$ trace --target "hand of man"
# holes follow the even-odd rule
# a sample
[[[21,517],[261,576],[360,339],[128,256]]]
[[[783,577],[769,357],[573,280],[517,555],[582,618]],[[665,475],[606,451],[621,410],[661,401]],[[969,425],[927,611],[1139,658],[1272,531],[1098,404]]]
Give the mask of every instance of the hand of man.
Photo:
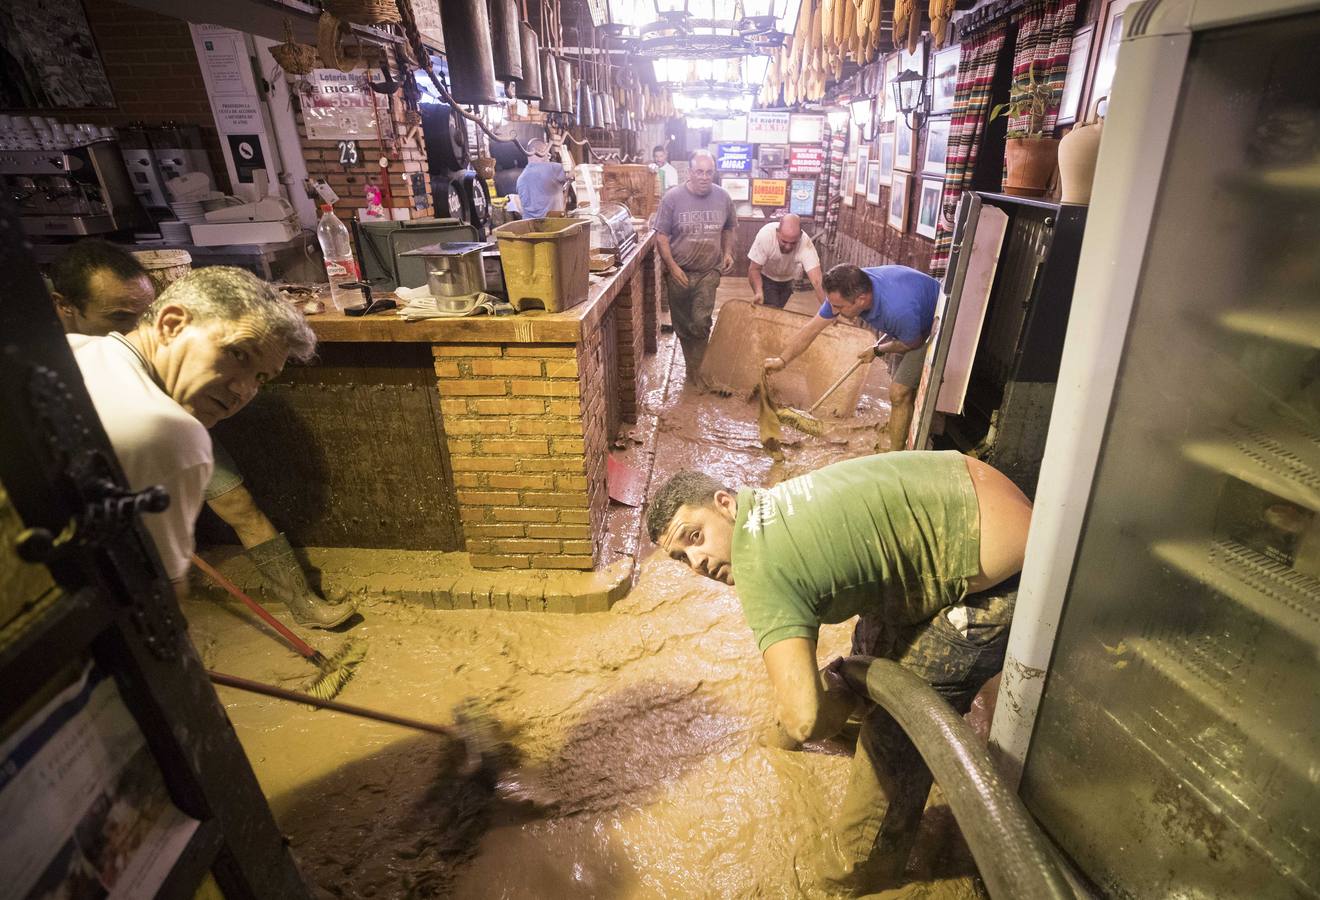
[[[726,274],[733,268],[734,262],[733,255],[730,253],[724,253],[720,268],[721,274]]]
[[[772,357],[764,359],[763,368],[766,372],[777,372],[785,368],[786,364],[782,357]]]
[[[676,264],[670,267],[670,273],[672,278],[681,286],[685,288],[689,286],[689,279],[685,272]]]
[[[789,736],[777,721],[771,723],[768,728],[763,730],[757,741],[760,746],[768,748],[793,751],[800,749],[801,744]]]
[[[866,348],[858,354],[857,359],[864,362],[875,358],[880,355],[879,346],[879,341],[875,344]]]
[[[752,303],[759,305],[764,303],[764,298],[762,293],[758,292],[753,294],[752,299]]]

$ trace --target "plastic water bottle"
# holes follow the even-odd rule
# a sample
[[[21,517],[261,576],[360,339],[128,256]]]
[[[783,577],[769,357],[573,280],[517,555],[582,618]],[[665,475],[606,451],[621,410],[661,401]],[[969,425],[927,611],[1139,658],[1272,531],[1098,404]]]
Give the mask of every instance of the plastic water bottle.
[[[331,290],[331,300],[341,311],[346,303],[360,302],[360,292],[344,291],[340,285],[359,281],[359,271],[353,256],[349,230],[334,214],[329,204],[323,204],[323,214],[318,222],[317,233]]]

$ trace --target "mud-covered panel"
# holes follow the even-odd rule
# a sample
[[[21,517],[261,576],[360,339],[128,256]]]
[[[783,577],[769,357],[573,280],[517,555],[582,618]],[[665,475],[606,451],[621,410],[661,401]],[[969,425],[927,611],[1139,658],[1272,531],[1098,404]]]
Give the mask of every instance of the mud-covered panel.
[[[260,508],[296,545],[311,546],[454,550],[463,548],[429,345],[329,345],[321,347],[318,365],[290,368],[278,382],[265,388],[249,407],[213,431],[233,456]],[[203,531],[203,538],[234,541],[213,519]]]

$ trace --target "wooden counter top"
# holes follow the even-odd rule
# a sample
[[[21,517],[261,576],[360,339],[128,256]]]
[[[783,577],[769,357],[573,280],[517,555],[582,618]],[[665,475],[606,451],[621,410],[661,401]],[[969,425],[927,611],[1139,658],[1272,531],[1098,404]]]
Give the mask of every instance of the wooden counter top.
[[[620,290],[628,284],[647,254],[654,251],[654,230],[640,234],[637,246],[620,268],[600,282],[589,285],[588,299],[568,310],[558,313],[530,311],[508,316],[480,316],[404,321],[393,311],[365,317],[349,317],[335,309],[307,318],[319,341],[324,343],[371,342],[470,343],[577,343],[587,331],[597,325]]]

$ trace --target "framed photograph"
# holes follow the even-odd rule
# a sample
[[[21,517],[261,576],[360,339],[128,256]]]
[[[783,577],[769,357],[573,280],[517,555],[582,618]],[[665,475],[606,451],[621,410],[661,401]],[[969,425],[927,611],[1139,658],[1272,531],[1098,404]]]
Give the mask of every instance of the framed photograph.
[[[721,182],[721,185],[735,203],[750,200],[750,180],[746,178],[724,177]]]
[[[854,193],[865,193],[867,189],[867,185],[869,154],[869,147],[863,146],[858,148],[856,158]]]
[[[948,148],[951,124],[951,119],[947,117],[928,119],[926,144],[924,149],[922,171],[925,174],[943,178],[948,154]]]
[[[908,194],[911,180],[911,176],[902,172],[895,172],[892,178],[888,212],[888,225],[901,232],[906,232],[908,200]]]
[[[1065,82],[1061,94],[1057,123],[1061,125],[1075,122],[1078,117],[1082,91],[1088,69],[1095,28],[1094,23],[1074,32],[1066,74]]]
[[[1112,85],[1122,33],[1125,10],[1136,0],[1109,0],[1099,19],[1103,26],[1089,91],[1085,92],[1084,109],[1089,112],[1090,108],[1098,101],[1108,97]]]
[[[786,157],[786,147],[779,145],[760,145],[759,150],[758,161],[761,168],[766,169],[784,168]]]
[[[899,63],[899,53],[893,53],[884,61],[881,88],[881,92],[883,96],[883,107],[884,113],[882,117],[884,121],[894,121],[897,115],[896,105],[894,100],[892,83],[900,72]]]
[[[921,49],[914,53],[910,53],[905,49],[899,51],[899,73],[905,70],[911,70],[920,75],[925,75],[925,47],[923,43]]]
[[[855,187],[855,170],[856,164],[855,160],[851,158],[845,161],[841,177],[841,184],[843,187],[841,200],[844,205],[850,207],[854,206],[856,191],[850,188]]]
[[[900,117],[896,120],[895,137],[895,153],[894,168],[909,172],[913,170],[914,143],[912,130],[904,119]]]
[[[878,159],[880,166],[880,177],[887,182],[891,178],[894,170],[895,154],[895,134],[892,132],[878,136]]]
[[[921,181],[916,228],[916,234],[932,239],[936,237],[936,230],[942,198],[943,188],[943,181],[938,179],[925,178]]]
[[[879,194],[881,181],[879,173],[879,162],[873,161],[868,164],[866,198],[868,202],[874,205],[879,205],[880,201],[880,196]]]
[[[960,46],[955,45],[941,50],[934,54],[933,71],[931,82],[931,114],[951,113],[954,104],[958,67],[960,56]]]

